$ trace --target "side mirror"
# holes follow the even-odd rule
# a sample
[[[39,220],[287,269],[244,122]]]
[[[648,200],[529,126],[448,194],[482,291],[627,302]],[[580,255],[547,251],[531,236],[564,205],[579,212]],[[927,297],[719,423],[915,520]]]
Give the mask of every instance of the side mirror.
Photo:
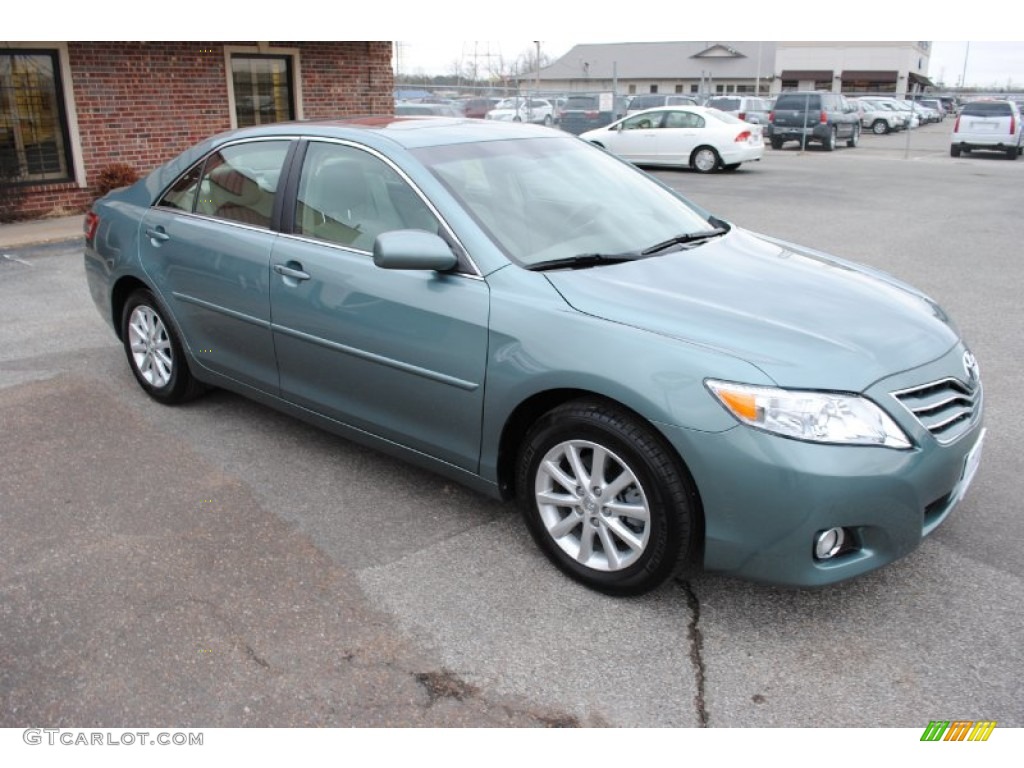
[[[386,269],[449,271],[457,265],[458,260],[448,244],[436,234],[422,230],[396,230],[379,234],[373,244],[373,258],[375,266]]]

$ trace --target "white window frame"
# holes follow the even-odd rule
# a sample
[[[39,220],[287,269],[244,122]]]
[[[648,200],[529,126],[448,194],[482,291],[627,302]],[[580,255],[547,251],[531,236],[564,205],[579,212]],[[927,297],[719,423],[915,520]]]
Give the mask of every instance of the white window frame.
[[[21,41],[4,41],[2,47],[6,49],[24,49],[51,50],[57,53],[61,81],[67,132],[70,145],[72,169],[71,181],[80,189],[87,189],[85,166],[74,98],[74,86],[69,61],[67,42]],[[53,181],[44,180],[31,182],[31,186],[42,186],[71,183],[67,181]]]
[[[232,129],[238,128],[236,109],[236,103],[232,72],[232,57],[237,54],[246,55],[265,55],[287,57],[291,60],[292,85],[293,91],[292,95],[295,112],[295,119],[301,121],[304,117],[303,112],[300,58],[300,49],[294,48],[272,47],[268,42],[261,42],[254,46],[224,45],[225,68],[228,96],[228,103],[230,124]]]

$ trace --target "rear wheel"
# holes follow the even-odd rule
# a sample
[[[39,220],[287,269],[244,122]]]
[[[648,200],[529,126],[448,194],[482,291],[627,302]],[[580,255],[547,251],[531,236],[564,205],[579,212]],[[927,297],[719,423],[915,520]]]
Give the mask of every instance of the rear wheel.
[[[854,148],[858,146],[860,135],[860,126],[856,125],[851,136],[847,141],[847,147]]]
[[[192,376],[186,363],[181,341],[174,327],[169,321],[169,315],[152,293],[147,290],[138,290],[129,297],[123,309],[121,326],[123,345],[132,371],[143,390],[151,397],[165,404],[176,404],[193,398],[202,392],[202,387]]]
[[[834,151],[837,145],[837,130],[835,126],[832,126],[823,144],[824,150],[829,152]]]
[[[952,157],[959,157],[961,153],[961,148],[955,145],[951,145],[950,149],[950,153]]]
[[[781,139],[773,138],[770,141],[772,149],[778,150],[783,147],[783,142]]]
[[[882,119],[876,119],[870,128],[875,135],[883,135],[889,132],[889,125]]]
[[[1005,152],[1009,160],[1016,160],[1018,156],[1018,151],[1017,147],[1012,147]]]
[[[721,163],[721,158],[714,148],[707,146],[697,147],[690,159],[690,164],[693,169],[701,173],[708,173],[713,172],[718,169]]]

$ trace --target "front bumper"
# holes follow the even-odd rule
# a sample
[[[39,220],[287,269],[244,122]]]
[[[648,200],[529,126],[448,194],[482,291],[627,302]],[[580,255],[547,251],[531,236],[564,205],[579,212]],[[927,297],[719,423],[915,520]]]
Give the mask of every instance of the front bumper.
[[[943,522],[962,499],[981,449],[971,454],[984,435],[981,395],[969,424],[955,441],[943,446],[890,393],[953,375],[964,353],[960,345],[939,361],[888,379],[872,387],[866,394],[888,411],[913,440],[909,450],[870,447],[816,444],[783,438],[743,426],[712,434],[662,427],[692,472],[703,504],[705,528],[704,569],[745,579],[795,586],[824,586],[864,574],[906,555]],[[853,548],[829,560],[816,560],[812,545],[817,534],[834,527],[843,527],[852,538]]]

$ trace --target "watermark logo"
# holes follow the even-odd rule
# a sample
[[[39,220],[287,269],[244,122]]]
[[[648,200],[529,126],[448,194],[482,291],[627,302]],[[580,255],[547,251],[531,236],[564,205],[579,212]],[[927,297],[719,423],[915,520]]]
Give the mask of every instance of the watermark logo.
[[[997,721],[930,721],[920,739],[922,741],[987,741],[997,724]]]

